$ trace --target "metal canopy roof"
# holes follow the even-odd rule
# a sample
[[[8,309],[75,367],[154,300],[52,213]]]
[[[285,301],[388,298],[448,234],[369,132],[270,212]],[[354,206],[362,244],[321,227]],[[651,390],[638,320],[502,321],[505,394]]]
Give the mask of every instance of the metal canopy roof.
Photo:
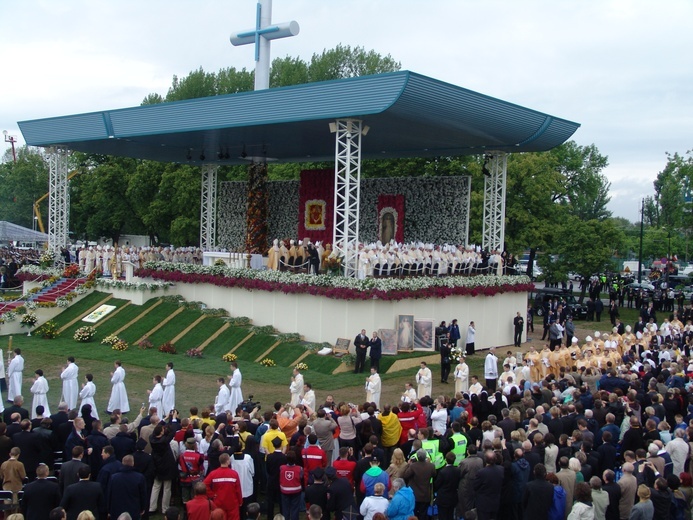
[[[359,118],[371,129],[362,141],[362,159],[480,154],[490,150],[513,152],[546,151],[568,140],[580,125],[408,71],[390,73],[151,105],[19,122],[19,126],[29,146],[57,146],[83,152],[171,162],[202,164],[240,164],[248,162],[241,155],[266,157],[282,162],[334,161],[335,141],[327,123],[339,118]]]

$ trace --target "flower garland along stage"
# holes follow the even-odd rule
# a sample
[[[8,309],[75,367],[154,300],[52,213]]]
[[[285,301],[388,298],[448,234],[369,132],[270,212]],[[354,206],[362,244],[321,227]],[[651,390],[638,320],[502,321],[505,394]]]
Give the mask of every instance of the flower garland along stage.
[[[531,291],[534,287],[527,276],[424,277],[397,279],[368,279],[360,280],[336,276],[295,274],[277,271],[264,271],[248,269],[235,269],[222,266],[199,266],[188,264],[157,262],[147,262],[142,269],[135,270],[136,276],[176,283],[209,284],[223,287],[291,294],[303,294],[324,296],[328,298],[343,300],[367,300],[376,299],[388,301],[396,301],[408,299],[444,298],[450,296],[493,296],[497,294],[527,292]]]

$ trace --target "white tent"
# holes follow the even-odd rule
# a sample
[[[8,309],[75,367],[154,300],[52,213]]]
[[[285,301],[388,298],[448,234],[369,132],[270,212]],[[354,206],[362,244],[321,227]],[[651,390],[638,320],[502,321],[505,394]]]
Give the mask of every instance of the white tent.
[[[48,242],[48,235],[22,226],[5,221],[0,221],[0,241],[34,242]]]

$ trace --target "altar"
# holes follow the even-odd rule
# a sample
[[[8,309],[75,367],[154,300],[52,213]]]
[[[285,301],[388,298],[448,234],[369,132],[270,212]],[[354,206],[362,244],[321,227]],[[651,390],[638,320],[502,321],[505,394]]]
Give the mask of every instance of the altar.
[[[203,252],[203,265],[208,266],[214,265],[218,260],[222,260],[227,266],[237,268],[248,268],[248,257],[250,257],[250,269],[265,269],[265,264],[263,256],[258,254],[253,254],[249,255],[244,253],[209,251],[207,252]]]

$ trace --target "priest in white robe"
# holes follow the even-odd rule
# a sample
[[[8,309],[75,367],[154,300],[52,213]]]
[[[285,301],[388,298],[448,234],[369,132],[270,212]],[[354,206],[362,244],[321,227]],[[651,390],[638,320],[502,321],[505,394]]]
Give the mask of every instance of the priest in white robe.
[[[229,381],[230,394],[228,407],[232,414],[235,414],[237,407],[243,402],[243,397],[241,388],[242,380],[242,376],[240,371],[236,362],[235,361],[231,363],[233,371],[230,383]]]
[[[24,363],[24,359],[21,354],[21,349],[17,348],[14,351],[14,356],[8,367],[8,396],[7,398],[9,402],[14,402],[14,398],[19,395],[22,395],[22,386]]]
[[[123,413],[128,413],[130,409],[126,388],[124,384],[124,380],[126,375],[125,371],[122,367],[122,364],[119,360],[114,363],[115,369],[111,374],[112,391],[107,408],[109,414],[118,408]]]
[[[412,403],[417,399],[416,391],[410,383],[405,383],[405,390],[402,394],[401,399],[403,402]]]
[[[468,392],[469,388],[469,368],[464,357],[461,357],[458,364],[455,369],[454,375],[455,381],[455,392],[463,393]]]
[[[166,414],[162,413],[163,406],[162,402],[164,395],[164,390],[162,386],[162,378],[159,374],[153,377],[153,389],[146,391],[149,395],[149,408],[155,407],[160,418],[165,418]]]
[[[301,404],[309,408],[311,413],[315,411],[316,401],[316,397],[314,392],[310,383],[304,383],[304,395]]]
[[[170,362],[166,364],[167,373],[162,383],[163,390],[162,409],[160,413],[162,417],[167,415],[169,411],[175,409],[175,387],[176,379],[173,367],[173,363]]]
[[[82,387],[79,394],[81,400],[79,408],[79,416],[81,416],[81,408],[86,404],[90,404],[92,409],[91,414],[94,419],[99,419],[97,408],[94,399],[96,388],[95,384],[93,382],[93,375],[89,373],[85,375],[86,382],[82,384]]]
[[[381,389],[381,378],[373,366],[370,370],[370,375],[366,381],[366,401],[370,403],[376,403],[376,409],[378,409],[380,405]]]
[[[217,395],[215,399],[215,414],[218,415],[225,413],[228,409],[230,393],[229,387],[226,384],[225,378],[221,377],[216,380],[219,386],[219,390]]]
[[[420,362],[420,368],[416,375],[417,386],[417,393],[419,400],[424,396],[432,396],[432,372],[427,366],[426,362]]]
[[[74,357],[71,356],[67,358],[67,364],[61,373],[62,387],[62,395],[61,402],[66,402],[70,410],[76,409],[79,391],[78,384],[78,374],[79,370]]]
[[[35,370],[35,381],[30,390],[33,395],[33,398],[31,412],[31,419],[35,419],[37,415],[36,412],[36,407],[40,405],[44,407],[44,416],[49,416],[50,412],[47,398],[47,394],[49,390],[49,386],[47,381],[43,375],[43,371],[40,369]]]
[[[300,404],[303,397],[304,379],[300,373],[298,369],[294,368],[290,386],[291,402],[290,400],[291,405],[295,407]]]

